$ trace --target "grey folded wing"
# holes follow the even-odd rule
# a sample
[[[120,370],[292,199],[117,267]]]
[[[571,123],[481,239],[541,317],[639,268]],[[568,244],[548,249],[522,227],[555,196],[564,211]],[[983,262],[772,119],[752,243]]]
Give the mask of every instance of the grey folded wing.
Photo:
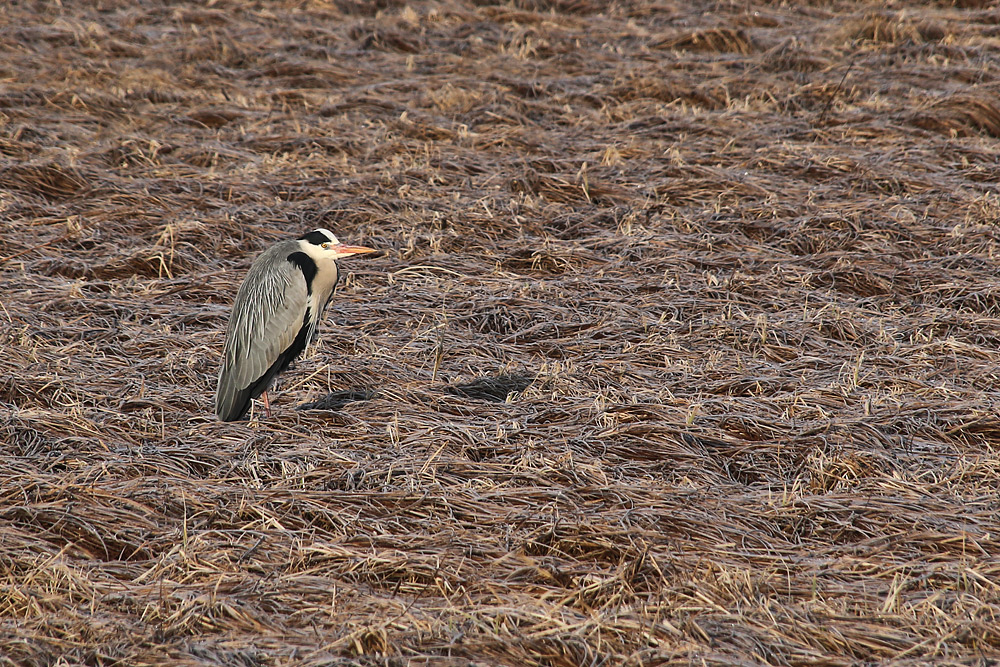
[[[246,401],[256,396],[241,396],[249,388],[267,375],[279,358],[292,344],[305,322],[308,292],[303,274],[295,265],[280,256],[270,258],[264,256],[251,269],[238,292],[227,330],[222,367],[219,374],[215,411],[221,416],[232,413],[236,403]],[[257,395],[268,388],[264,386],[258,390]]]

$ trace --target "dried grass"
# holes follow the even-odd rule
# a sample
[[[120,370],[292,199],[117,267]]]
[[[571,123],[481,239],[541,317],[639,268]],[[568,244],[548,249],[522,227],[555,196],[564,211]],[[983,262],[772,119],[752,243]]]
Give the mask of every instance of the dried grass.
[[[982,664],[1000,659],[1000,481],[998,233],[1000,211],[995,11],[972,3],[930,3],[890,12],[875,4],[798,5],[564,1],[507,3],[290,2],[141,5],[111,2],[15,3],[0,16],[0,543],[0,664],[179,665],[723,665]],[[274,420],[222,425],[211,416],[211,398],[228,308],[250,259],[274,240],[321,225],[387,252],[382,258],[351,261],[317,347],[282,380]]]

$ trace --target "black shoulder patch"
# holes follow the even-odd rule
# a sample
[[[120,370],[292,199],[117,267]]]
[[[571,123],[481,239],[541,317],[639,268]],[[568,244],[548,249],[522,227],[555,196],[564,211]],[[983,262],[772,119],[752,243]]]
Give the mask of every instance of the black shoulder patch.
[[[324,243],[330,243],[330,238],[325,234],[318,230],[314,230],[298,238],[298,240],[306,241],[314,245],[321,245]]]
[[[317,266],[314,260],[305,253],[300,251],[296,251],[287,256],[287,260],[298,266],[304,276],[307,287],[307,291],[311,294],[313,280],[317,272]]]

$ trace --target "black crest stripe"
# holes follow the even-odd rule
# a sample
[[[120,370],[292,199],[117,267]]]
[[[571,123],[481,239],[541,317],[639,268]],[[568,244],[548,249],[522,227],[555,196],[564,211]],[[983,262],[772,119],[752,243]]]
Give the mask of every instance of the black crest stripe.
[[[321,245],[324,243],[329,243],[330,239],[326,234],[317,230],[314,230],[298,238],[314,245]]]

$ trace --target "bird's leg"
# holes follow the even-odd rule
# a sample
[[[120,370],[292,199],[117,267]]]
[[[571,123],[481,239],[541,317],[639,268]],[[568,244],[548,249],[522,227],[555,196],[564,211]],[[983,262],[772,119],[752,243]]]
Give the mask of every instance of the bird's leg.
[[[269,420],[271,417],[271,411],[270,411],[268,395],[266,389],[262,394],[263,402],[266,416]]]

